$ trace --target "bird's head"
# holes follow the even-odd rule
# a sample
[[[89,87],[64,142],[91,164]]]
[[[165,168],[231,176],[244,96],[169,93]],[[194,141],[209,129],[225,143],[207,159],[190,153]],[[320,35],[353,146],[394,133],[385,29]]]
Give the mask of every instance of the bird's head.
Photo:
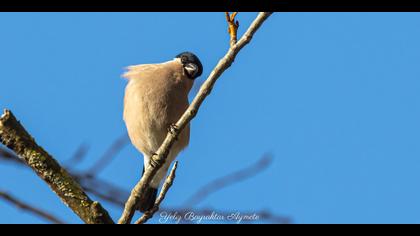
[[[198,77],[202,74],[203,70],[203,67],[198,57],[192,53],[190,52],[184,52],[179,54],[174,58],[179,58],[187,75],[189,79],[194,79]]]

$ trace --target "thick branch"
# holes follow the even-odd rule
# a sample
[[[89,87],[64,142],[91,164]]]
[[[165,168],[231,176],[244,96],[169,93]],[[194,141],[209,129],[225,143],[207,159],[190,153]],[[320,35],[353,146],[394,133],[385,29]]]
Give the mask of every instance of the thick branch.
[[[125,198],[128,194],[126,190],[110,183],[106,181],[100,180],[97,176],[89,177],[87,173],[72,173],[73,177],[80,183],[85,191],[117,207],[124,207]],[[240,178],[235,177],[235,181],[240,181],[258,173],[256,173],[264,170],[271,162],[270,156],[263,156],[254,166],[243,169],[240,170],[221,178],[216,179],[209,184],[201,188],[192,196],[198,196],[198,192],[203,192],[215,183],[220,181],[226,178],[229,182],[224,184],[218,188],[212,188],[211,191],[205,191],[207,195],[200,194],[200,199],[196,199],[195,203],[210,194],[212,194],[228,184],[234,184],[234,182],[229,180],[228,176],[240,176]],[[174,215],[185,215],[190,212],[193,212],[197,215],[211,215],[213,212],[219,215],[230,215],[234,213],[234,211],[222,211],[211,208],[201,209],[191,208],[191,203],[190,207],[176,208],[165,208],[159,207],[159,211]],[[241,215],[250,215],[255,214],[259,216],[259,222],[290,223],[292,220],[288,217],[275,215],[267,211],[241,211]],[[0,148],[0,158],[4,155],[8,156],[5,160],[20,161],[15,164],[25,164],[16,157],[14,153],[10,153],[6,150]],[[192,222],[182,219],[180,223],[190,223]],[[191,197],[190,199],[196,198],[195,197]],[[191,201],[187,201],[188,204]]]
[[[248,44],[257,30],[272,13],[262,12],[256,18],[246,32],[236,44],[230,47],[226,55],[222,58],[201,87],[198,93],[188,108],[176,124],[177,129],[174,129],[168,133],[164,141],[160,147],[156,152],[156,155],[152,156],[150,165],[145,171],[143,176],[133,189],[130,196],[125,205],[123,213],[119,221],[122,224],[129,224],[131,221],[138,203],[144,196],[142,194],[158,170],[165,162],[170,149],[176,140],[178,135],[182,130],[196,115],[203,101],[210,93],[216,81],[226,69],[230,67],[239,51],[247,44]]]
[[[0,141],[6,146],[13,151],[29,166],[35,171],[38,176],[46,182],[49,186],[60,198],[65,204],[69,207],[86,223],[114,223],[106,211],[98,202],[93,202],[86,194],[81,187],[70,175],[65,169],[60,166],[56,160],[41,147],[34,140],[10,111],[6,110],[0,119]]]

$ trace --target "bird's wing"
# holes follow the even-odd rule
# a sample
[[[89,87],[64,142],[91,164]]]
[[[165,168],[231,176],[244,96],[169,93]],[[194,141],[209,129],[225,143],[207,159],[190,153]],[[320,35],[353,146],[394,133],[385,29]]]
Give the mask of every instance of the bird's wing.
[[[139,65],[135,65],[129,66],[124,69],[128,70],[122,75],[122,77],[127,79],[129,80],[138,77],[141,73],[150,72],[157,69],[159,67],[158,64],[141,64]]]

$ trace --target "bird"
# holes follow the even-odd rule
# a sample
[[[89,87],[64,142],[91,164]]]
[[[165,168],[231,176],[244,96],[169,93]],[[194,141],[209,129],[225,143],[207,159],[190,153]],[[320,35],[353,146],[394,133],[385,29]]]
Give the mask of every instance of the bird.
[[[121,76],[128,81],[125,89],[123,118],[126,126],[128,135],[132,144],[139,152],[143,154],[144,162],[142,175],[149,166],[151,158],[161,145],[170,129],[178,120],[189,106],[188,95],[194,83],[195,79],[201,75],[203,71],[202,63],[194,53],[186,51],[177,55],[171,60],[162,63],[133,65],[126,67],[126,72]],[[188,123],[180,133],[176,141],[172,147],[167,157],[165,164],[159,169],[147,188],[144,193],[144,200],[139,203],[138,210],[144,213],[153,208],[157,195],[157,191],[171,164],[182,150],[186,148],[189,143],[190,137],[190,127]]]

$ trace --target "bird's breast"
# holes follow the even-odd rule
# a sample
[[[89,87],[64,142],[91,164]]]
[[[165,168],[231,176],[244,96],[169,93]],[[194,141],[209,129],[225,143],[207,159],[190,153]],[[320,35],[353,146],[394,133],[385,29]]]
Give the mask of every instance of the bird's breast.
[[[188,106],[188,95],[189,89],[181,82],[179,72],[174,69],[169,71],[158,71],[150,75],[144,75],[139,78],[130,80],[126,88],[124,102],[124,118],[130,138],[137,148],[143,151],[149,151],[154,152],[160,145],[166,136],[169,125],[177,122]],[[183,146],[187,145],[189,137],[189,128],[182,134],[187,136],[179,144]]]

